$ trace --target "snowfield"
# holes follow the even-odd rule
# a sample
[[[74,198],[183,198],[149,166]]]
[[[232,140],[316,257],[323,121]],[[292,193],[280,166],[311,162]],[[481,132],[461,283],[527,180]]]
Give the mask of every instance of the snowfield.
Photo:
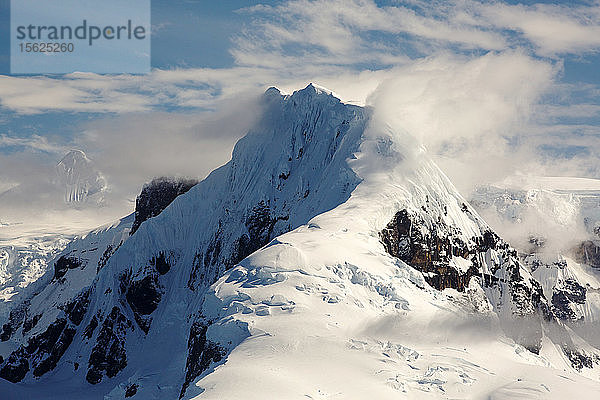
[[[584,264],[556,265],[533,254],[529,264],[488,226],[414,140],[389,128],[373,110],[341,103],[330,91],[313,85],[287,96],[272,88],[265,93],[265,115],[235,147],[231,161],[177,198],[159,214],[142,222],[135,234],[129,234],[134,215],[71,242],[21,303],[21,311],[8,320],[0,347],[0,392],[5,398],[80,399],[388,399],[561,399],[571,396],[592,400],[600,395],[600,352],[578,327],[597,314],[599,306],[597,273]],[[580,311],[585,319],[572,319],[569,310]],[[567,277],[576,283],[563,290]]]

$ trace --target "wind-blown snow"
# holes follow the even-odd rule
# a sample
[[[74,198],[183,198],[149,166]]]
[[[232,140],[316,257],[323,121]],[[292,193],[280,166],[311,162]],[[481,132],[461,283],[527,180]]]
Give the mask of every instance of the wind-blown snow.
[[[583,397],[600,390],[599,383],[577,374],[553,343],[547,341],[540,357],[502,336],[496,315],[481,289],[475,285],[464,294],[451,290],[438,292],[428,287],[421,275],[409,266],[388,256],[376,235],[400,207],[416,207],[427,199],[448,205],[448,221],[468,229],[466,235],[477,234],[480,228],[459,209],[463,199],[420,149],[397,149],[387,131],[371,131],[351,165],[363,180],[348,201],[333,210],[314,218],[306,225],[279,237],[268,246],[249,257],[212,287],[201,312],[218,321],[209,330],[209,339],[219,341],[226,329],[236,330],[240,323],[248,327],[248,336],[231,352],[226,362],[197,382],[197,399],[254,398],[348,398],[365,399],[461,398],[502,399],[525,398],[561,398],[578,393]]]
[[[89,304],[79,324],[68,324],[77,333],[56,368],[36,379],[29,372],[18,385],[0,382],[0,389],[11,398],[23,397],[120,399],[135,384],[137,398],[257,399],[270,398],[354,399],[443,398],[506,399],[515,398],[563,398],[568,394],[584,398],[600,390],[597,367],[577,372],[549,331],[542,334],[542,347],[538,356],[504,335],[502,319],[513,311],[508,289],[484,287],[473,278],[464,293],[449,288],[439,292],[428,285],[422,273],[387,253],[378,235],[400,210],[408,210],[423,219],[414,229],[429,230],[448,225],[464,243],[470,243],[490,229],[415,141],[372,118],[372,110],[343,104],[329,92],[310,84],[306,89],[284,96],[272,88],[265,93],[266,114],[235,147],[231,161],[175,200],[157,216],[144,221],[133,235],[128,236],[133,216],[74,241],[61,254],[82,262],[56,276],[49,272],[40,279],[30,300],[29,313],[42,316],[29,334],[19,327],[9,340],[0,344],[0,351],[17,349],[64,314],[65,305],[82,292],[89,293]],[[506,282],[505,269],[495,268],[515,261],[489,247],[480,258],[482,271]],[[92,358],[93,351],[126,355],[126,365],[116,362],[114,375]],[[527,270],[516,270],[529,290],[534,279]],[[578,347],[594,354],[591,346],[569,330]],[[460,271],[470,268],[466,259],[452,257],[453,265]],[[83,335],[95,317],[99,327],[88,336]],[[141,286],[147,290],[138,299],[130,293]],[[33,364],[43,353],[27,357]]]

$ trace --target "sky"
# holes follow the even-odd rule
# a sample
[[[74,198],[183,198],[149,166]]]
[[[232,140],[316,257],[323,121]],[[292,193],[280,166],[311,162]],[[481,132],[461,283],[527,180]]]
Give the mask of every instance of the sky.
[[[234,142],[245,133],[257,114],[256,99],[269,85],[290,92],[315,82],[336,92],[344,101],[376,108],[378,117],[419,139],[466,197],[476,185],[496,182],[515,174],[600,178],[600,1],[403,1],[343,0],[239,1],[152,0],[152,73],[145,75],[102,75],[87,73],[60,75],[9,75],[8,0],[0,0],[0,221],[6,226],[31,220],[52,225],[56,218],[72,218],[93,224],[129,213],[143,183],[158,175],[202,177],[229,159]],[[101,213],[94,204],[76,209],[47,199],[47,190],[53,190],[50,178],[57,162],[72,148],[84,150],[105,177],[110,188]]]

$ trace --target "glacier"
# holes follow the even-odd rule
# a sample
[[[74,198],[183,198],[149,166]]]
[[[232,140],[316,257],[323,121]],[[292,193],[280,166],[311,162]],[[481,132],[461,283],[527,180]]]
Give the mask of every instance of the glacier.
[[[332,92],[312,84],[288,96],[271,87],[262,97],[262,117],[234,147],[232,160],[177,197],[157,215],[152,214],[132,233],[136,213],[75,239],[51,261],[52,268],[12,301],[0,341],[0,390],[6,398],[186,398],[211,399],[258,398],[471,398],[475,399],[562,398],[570,394],[587,398],[600,391],[600,353],[553,305],[547,278],[526,258],[499,236],[461,195],[415,140],[377,118],[375,110],[343,103]],[[579,270],[593,283],[594,270],[578,264]],[[589,295],[590,308],[599,304]]]

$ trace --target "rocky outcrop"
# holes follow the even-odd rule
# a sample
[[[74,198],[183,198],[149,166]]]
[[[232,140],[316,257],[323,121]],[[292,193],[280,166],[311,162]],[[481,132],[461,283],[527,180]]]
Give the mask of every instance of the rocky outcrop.
[[[81,261],[74,257],[66,256],[63,255],[55,262],[54,267],[54,278],[57,279],[64,277],[69,269],[74,269],[82,267]]]
[[[87,289],[80,293],[74,300],[70,302],[65,305],[64,310],[67,315],[69,319],[73,324],[78,325],[82,322],[85,316],[90,300],[89,300],[91,289]]]
[[[28,305],[27,301],[19,305],[10,311],[9,315],[9,319],[4,325],[3,323],[2,331],[0,334],[0,340],[4,342],[9,340],[13,334],[17,331],[23,322],[27,315]]]
[[[92,384],[96,384],[100,382],[104,374],[109,377],[114,377],[117,373],[125,368],[127,364],[127,360],[125,346],[125,341],[126,335],[129,330],[133,331],[133,324],[123,314],[119,308],[115,306],[104,320],[102,326],[90,355],[86,380]]]
[[[231,267],[255,251],[267,244],[274,236],[273,232],[276,223],[281,220],[286,222],[290,217],[286,215],[282,216],[273,216],[273,212],[268,203],[262,201],[253,207],[245,221],[245,226],[247,230],[247,234],[241,235],[236,241],[235,251],[226,262],[227,269]]]
[[[137,384],[132,384],[128,386],[127,387],[125,391],[125,398],[133,397],[137,392],[139,385]]]
[[[564,320],[577,321],[583,319],[583,316],[579,315],[578,314],[574,306],[575,304],[583,305],[586,301],[586,289],[573,279],[566,279],[558,282],[554,288],[551,300],[552,308],[553,313],[560,319]]]
[[[220,362],[226,354],[226,350],[217,344],[207,339],[206,334],[210,323],[205,323],[195,322],[191,327],[188,342],[188,356],[186,364],[186,371],[185,380],[180,394],[181,399],[184,395],[191,381],[208,369],[213,362]]]
[[[233,248],[225,246],[222,223],[221,222],[214,236],[202,252],[196,253],[187,286],[194,291],[199,281],[208,286],[213,283],[223,271],[232,267],[246,257],[267,244],[272,238],[290,229],[275,229],[277,222],[289,220],[289,215],[278,215],[269,205],[269,201],[262,200],[248,212],[244,221],[245,233],[243,233],[233,241]]]
[[[387,252],[391,255],[400,259],[421,272],[428,283],[438,290],[450,288],[463,292],[473,278],[477,278],[497,312],[504,314],[505,332],[534,353],[539,351],[542,335],[541,320],[551,318],[551,312],[546,302],[541,285],[527,273],[519,260],[517,252],[513,249],[489,228],[484,230],[480,235],[467,239],[458,227],[450,225],[440,218],[433,222],[428,220],[429,215],[412,212],[404,209],[395,214],[394,218],[380,233],[380,238]],[[461,211],[468,215],[470,211],[464,204]],[[427,213],[427,207],[423,205],[423,211]]]
[[[32,367],[33,369],[33,376],[38,377],[54,369],[74,338],[76,331],[74,327],[70,326],[65,318],[58,318],[55,322],[49,325],[47,329],[43,332],[30,338],[26,346],[22,345],[16,351],[12,352],[0,370],[0,377],[8,380],[12,382],[18,382],[22,380]]]
[[[417,216],[410,216],[407,210],[400,210],[380,234],[381,239],[387,252],[391,255],[400,259],[422,272],[427,282],[438,290],[442,290],[446,288],[453,288],[460,291],[464,291],[472,276],[480,275],[473,265],[465,271],[460,271],[449,264],[453,257],[469,258],[470,253],[469,248],[460,238],[452,234],[452,229],[441,222],[434,230],[428,231],[423,230],[424,221]]]
[[[0,369],[0,377],[11,382],[16,383],[21,381],[26,375],[29,371],[30,367],[27,353],[22,346],[11,354],[5,362]]]
[[[156,216],[162,212],[174,199],[180,195],[185,193],[199,182],[193,179],[181,179],[162,177],[156,178],[144,186],[140,194],[136,200],[135,217],[130,234],[134,234],[142,223],[148,219]]]
[[[588,354],[584,351],[578,350],[572,347],[567,345],[562,346],[563,351],[567,357],[570,361],[572,366],[577,370],[580,371],[584,368],[592,368],[596,365],[600,364],[600,357],[596,354]]]
[[[577,247],[573,248],[573,253],[575,260],[579,263],[588,265],[593,268],[600,269],[600,246],[596,242],[589,240],[581,242]]]
[[[137,280],[130,283],[125,293],[125,297],[134,314],[137,323],[144,332],[148,333],[150,327],[151,319],[149,315],[155,311],[161,301],[162,293],[158,279],[155,275],[151,274],[140,280]]]

